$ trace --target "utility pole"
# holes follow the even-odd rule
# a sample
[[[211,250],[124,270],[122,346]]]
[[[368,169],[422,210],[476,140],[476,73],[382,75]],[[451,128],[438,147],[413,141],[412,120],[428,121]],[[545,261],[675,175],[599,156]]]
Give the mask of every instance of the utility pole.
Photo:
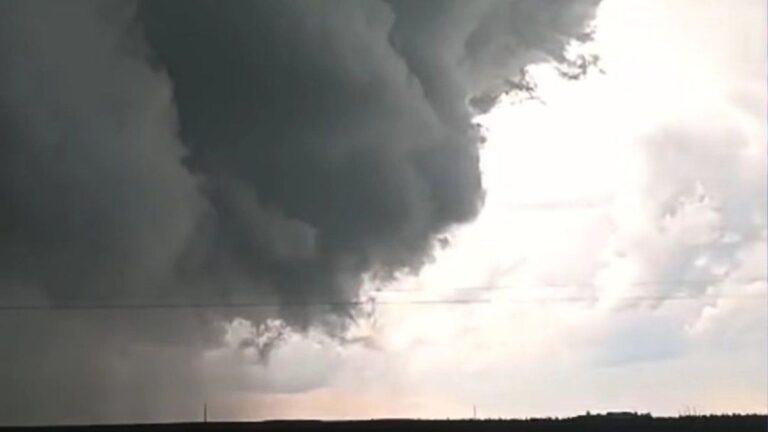
[[[208,402],[204,403],[203,412],[203,422],[206,423],[208,422],[208,416],[207,403]]]
[[[477,417],[476,407],[477,406],[473,404],[473,419],[477,420],[476,419]]]

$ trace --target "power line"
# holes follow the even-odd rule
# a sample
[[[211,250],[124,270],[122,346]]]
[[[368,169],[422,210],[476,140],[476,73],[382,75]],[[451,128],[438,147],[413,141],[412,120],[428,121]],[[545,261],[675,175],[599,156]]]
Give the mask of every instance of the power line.
[[[243,301],[158,301],[142,303],[119,302],[115,303],[76,302],[57,302],[45,304],[0,304],[0,311],[41,311],[136,310],[209,309],[247,309],[270,308],[331,307],[346,308],[364,306],[410,306],[467,305],[497,303],[553,303],[576,302],[595,302],[602,300],[600,296],[590,295],[553,296],[538,296],[497,299],[477,298],[444,298],[391,300],[370,298],[362,300],[322,300],[300,301],[276,301],[262,298]],[[650,294],[612,297],[616,300],[641,302],[686,301],[712,301],[720,299],[751,300],[764,300],[766,295],[745,295],[731,294],[709,295]],[[523,288],[571,288],[580,289],[601,287],[599,283],[567,282],[558,283],[509,285],[505,286],[482,286],[456,287],[440,290],[439,294],[448,295],[455,293],[482,291],[489,293]],[[766,281],[765,277],[761,278],[725,279],[690,279],[646,281],[638,281],[621,284],[629,287],[711,285],[726,282],[741,284]],[[371,296],[393,294],[423,294],[421,290],[393,288],[386,288],[372,291],[364,294]]]
[[[0,305],[0,311],[37,311],[140,310],[231,309],[281,308],[290,307],[347,307],[370,306],[425,306],[495,304],[518,303],[565,303],[596,302],[602,299],[598,296],[565,296],[553,297],[525,297],[498,299],[471,298],[467,299],[423,299],[401,300],[371,300],[296,302],[216,302],[196,303],[192,302],[184,303],[91,303],[24,304]],[[766,295],[734,295],[725,294],[717,296],[644,295],[612,297],[616,300],[643,302],[684,301],[713,301],[722,299],[737,300],[767,300]]]
[[[759,277],[730,279],[689,279],[667,280],[645,280],[623,283],[616,283],[616,285],[631,287],[650,287],[654,286],[659,287],[679,286],[712,285],[726,282],[738,284],[749,284],[757,282],[766,282],[768,276]],[[490,285],[486,286],[477,286],[455,287],[442,292],[460,291],[462,292],[469,291],[499,291],[520,289],[523,285],[528,288],[574,288],[578,289],[591,288],[598,288],[605,285],[600,283],[592,282],[554,282],[550,283],[544,283],[497,286]],[[421,292],[417,289],[387,287],[373,292],[380,293],[416,293]]]
[[[32,304],[0,305],[0,311],[25,310],[33,311],[40,310],[120,310],[163,309],[239,309],[297,307],[350,307],[370,305],[399,305],[420,304],[424,305],[435,304],[472,304],[489,303],[489,300],[477,299],[466,299],[452,300],[441,299],[437,300],[378,301],[353,300],[347,301],[282,302],[241,302],[171,303],[106,303],[98,304],[76,303]]]

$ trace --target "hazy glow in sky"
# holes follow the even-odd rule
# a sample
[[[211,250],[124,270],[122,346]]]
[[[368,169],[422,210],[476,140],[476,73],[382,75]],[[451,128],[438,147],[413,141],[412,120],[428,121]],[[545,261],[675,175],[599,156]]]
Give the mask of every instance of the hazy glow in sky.
[[[503,103],[481,120],[489,136],[481,159],[487,195],[484,211],[474,224],[454,230],[452,244],[418,275],[405,277],[378,296],[382,300],[479,298],[493,301],[474,305],[381,305],[374,321],[360,323],[365,342],[339,347],[320,336],[292,337],[265,366],[249,366],[253,379],[268,384],[266,394],[247,393],[211,403],[225,413],[245,418],[282,417],[469,416],[475,403],[481,416],[565,415],[615,409],[674,414],[694,406],[699,412],[764,411],[768,403],[766,291],[765,8],[764,1],[606,0],[599,10],[596,42],[585,48],[600,53],[605,74],[593,73],[580,82],[565,82],[545,66],[532,69],[543,102]],[[694,296],[696,300],[636,301],[636,296]],[[529,301],[570,296],[595,297],[595,302]],[[486,291],[457,288],[490,287]],[[209,361],[221,361],[214,352]]]

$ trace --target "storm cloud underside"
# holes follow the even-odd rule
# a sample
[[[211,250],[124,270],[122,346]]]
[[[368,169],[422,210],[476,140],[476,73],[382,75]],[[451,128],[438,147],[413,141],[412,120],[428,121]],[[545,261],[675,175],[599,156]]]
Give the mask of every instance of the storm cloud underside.
[[[340,333],[357,311],[343,306],[296,307],[296,304],[356,301],[364,276],[388,279],[402,271],[416,271],[428,260],[437,240],[453,226],[474,219],[484,201],[477,151],[482,138],[472,119],[479,109],[467,102],[477,96],[489,101],[510,88],[508,80],[533,61],[566,62],[565,47],[584,35],[596,1],[323,1],[256,2],[252,1],[26,1],[0,0],[0,272],[0,299],[6,304],[113,304],[262,301],[276,306],[261,310],[4,312],[0,317],[0,421],[16,423],[183,419],[198,412],[200,400],[228,390],[207,380],[200,354],[221,337],[221,323],[241,316],[259,324],[275,318],[300,331],[314,326]]]

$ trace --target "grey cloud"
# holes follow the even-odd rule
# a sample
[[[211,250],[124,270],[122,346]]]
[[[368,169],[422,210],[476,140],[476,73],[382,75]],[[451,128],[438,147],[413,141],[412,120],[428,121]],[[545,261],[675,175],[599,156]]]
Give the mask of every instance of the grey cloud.
[[[686,351],[688,342],[680,330],[681,324],[667,320],[659,319],[654,322],[644,322],[641,327],[634,323],[620,324],[602,337],[599,344],[595,349],[590,360],[599,366],[610,367],[625,366],[632,363],[655,362],[677,357]]]
[[[440,234],[453,225],[472,220],[482,205],[483,193],[478,161],[480,135],[466,101],[479,94],[497,95],[509,87],[506,80],[532,61],[562,61],[567,42],[582,35],[596,4],[593,0],[553,1],[402,2],[358,1],[70,1],[4,0],[0,2],[0,242],[0,299],[9,304],[26,301],[103,303],[259,299],[283,306],[244,315],[255,322],[277,317],[298,330],[318,325],[338,334],[356,312],[346,307],[292,307],[294,303],[356,300],[363,275],[387,278],[403,270],[415,271],[425,262]],[[11,422],[92,421],[158,419],[158,413],[195,414],[202,394],[215,394],[197,360],[220,334],[216,325],[234,316],[219,311],[175,312],[149,314],[124,312],[62,315],[13,313],[0,316],[5,351],[0,398],[0,420]]]
[[[744,129],[734,125],[734,119],[723,115],[702,124],[682,122],[666,127],[647,137],[640,145],[642,158],[648,171],[647,178],[638,193],[648,212],[643,216],[645,228],[637,233],[620,226],[615,234],[616,247],[608,256],[608,269],[613,260],[621,260],[620,255],[633,261],[639,275],[649,281],[667,282],[641,287],[644,294],[667,295],[699,295],[709,292],[716,293],[738,269],[740,251],[763,237],[766,227],[766,186],[763,178],[765,170],[765,154],[750,154],[748,148],[754,138],[747,135]],[[742,283],[765,277],[765,271],[759,269],[750,274],[742,274],[737,277]],[[758,121],[756,115],[749,119]]]
[[[0,57],[3,63],[0,82],[0,150],[3,156],[0,162],[0,201],[5,203],[0,211],[0,279],[3,288],[11,283],[42,289],[52,301],[64,301],[81,296],[93,301],[102,296],[144,296],[170,277],[168,270],[184,246],[204,203],[196,188],[194,176],[178,162],[184,151],[175,133],[176,123],[170,82],[164,74],[149,70],[144,60],[121,48],[132,18],[130,9],[121,4],[37,2],[6,2],[1,2]]]

